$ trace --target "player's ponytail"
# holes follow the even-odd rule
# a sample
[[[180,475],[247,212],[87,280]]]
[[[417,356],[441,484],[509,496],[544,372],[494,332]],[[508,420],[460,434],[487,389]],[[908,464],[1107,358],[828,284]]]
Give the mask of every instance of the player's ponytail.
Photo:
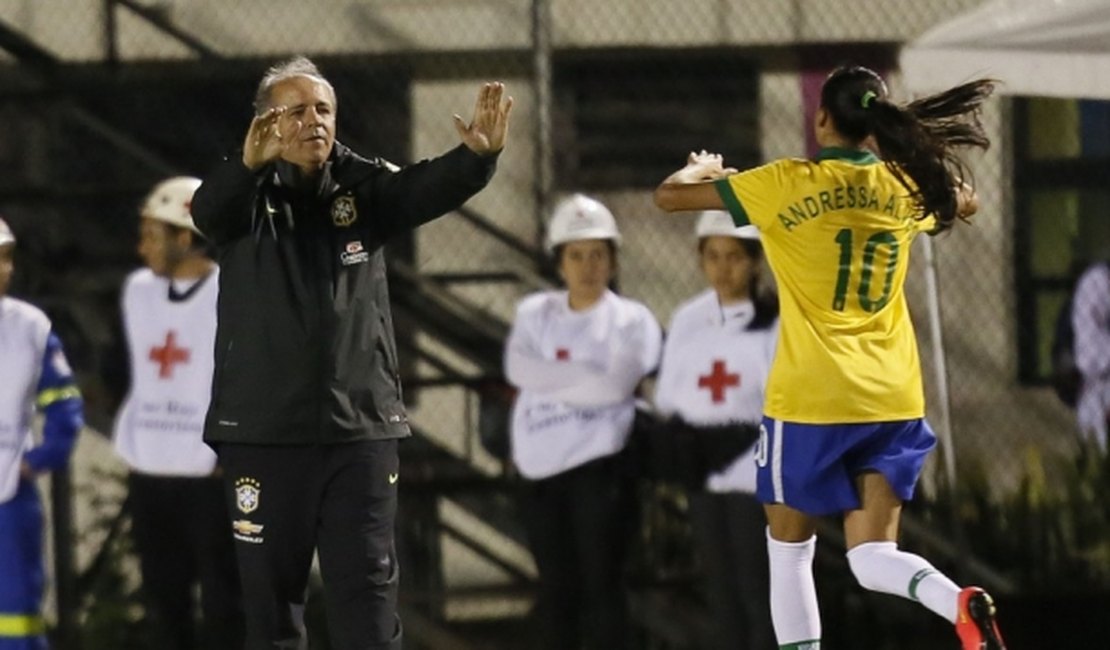
[[[955,151],[959,147],[988,148],[990,143],[979,120],[982,103],[993,92],[996,81],[987,79],[976,80],[904,105],[897,104],[888,100],[886,85],[878,74],[866,68],[854,66],[838,68],[828,77],[822,90],[822,106],[828,110],[838,133],[857,143],[872,135],[883,161],[905,186],[921,209],[921,218],[935,214],[940,230],[950,227],[958,216],[957,186],[970,178],[970,172]]]

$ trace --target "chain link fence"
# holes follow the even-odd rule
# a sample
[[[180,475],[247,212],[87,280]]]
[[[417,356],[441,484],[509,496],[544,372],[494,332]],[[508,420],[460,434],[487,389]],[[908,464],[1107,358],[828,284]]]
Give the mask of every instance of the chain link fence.
[[[498,513],[475,515],[474,487],[510,474],[501,449],[508,396],[500,382],[499,346],[520,297],[555,283],[541,244],[549,207],[564,194],[582,190],[611,208],[623,233],[619,285],[622,292],[647,304],[664,325],[677,305],[704,287],[697,265],[692,219],[663,214],[652,205],[651,189],[693,149],[719,150],[733,167],[749,167],[774,158],[815,153],[809,125],[822,78],[837,64],[858,61],[888,74],[895,96],[910,99],[896,66],[899,46],[981,0],[685,0],[322,0],[8,0],[0,4],[0,112],[9,128],[0,142],[0,207],[20,238],[14,292],[47,308],[68,347],[88,401],[93,428],[106,432],[126,384],[118,320],[118,291],[136,259],[137,205],[152,184],[171,174],[199,174],[237,146],[250,120],[254,87],[267,65],[296,53],[311,56],[338,90],[338,138],[357,151],[403,164],[442,153],[458,143],[450,115],[468,116],[482,81],[503,80],[515,101],[511,138],[493,182],[460,213],[448,216],[391,245],[394,296],[412,419],[431,450],[468,480],[415,506],[452,528],[434,556],[411,560],[441,566],[439,581],[480,594],[485,586],[524,583],[535,574],[504,493]],[[1026,152],[1056,120],[1030,120],[1044,105],[1020,98],[991,100],[983,117],[994,146],[971,160],[982,208],[974,223],[935,240],[935,288],[921,243],[915,250],[908,295],[918,328],[931,421],[952,447],[956,463],[932,462],[924,487],[931,494],[977,482],[997,499],[1067,472],[1077,448],[1075,416],[1050,390],[1052,325],[1076,269],[1096,253],[1075,243],[1101,237],[1079,215],[1102,195],[1024,191],[1014,175],[1042,160]],[[478,597],[438,604],[446,619],[482,618],[490,614]],[[1076,203],[1068,237],[1053,236],[1053,210],[1070,204]],[[499,599],[501,613],[527,611],[527,602]],[[473,540],[493,540],[476,551]]]

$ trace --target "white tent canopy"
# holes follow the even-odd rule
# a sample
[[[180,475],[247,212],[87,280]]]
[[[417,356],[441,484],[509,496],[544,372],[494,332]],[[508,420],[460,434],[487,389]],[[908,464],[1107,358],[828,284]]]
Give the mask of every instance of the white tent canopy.
[[[993,77],[1002,81],[1001,92],[1017,95],[1110,99],[1110,0],[990,0],[979,7],[935,27],[904,48],[900,63],[908,88],[918,92],[936,91],[978,77]]]

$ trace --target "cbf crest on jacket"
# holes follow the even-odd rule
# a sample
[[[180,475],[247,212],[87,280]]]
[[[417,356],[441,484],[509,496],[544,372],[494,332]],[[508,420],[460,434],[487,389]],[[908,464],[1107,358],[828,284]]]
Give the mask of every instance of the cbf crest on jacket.
[[[328,162],[310,187],[296,187],[294,168],[283,160],[251,173],[236,156],[226,160],[206,178],[193,199],[193,216],[200,230],[216,245],[221,268],[213,393],[205,427],[205,440],[260,444],[296,444],[404,437],[410,433],[402,400],[383,249],[390,238],[455,209],[486,185],[496,165],[496,156],[479,156],[462,145],[440,157],[400,169],[381,159],[365,159],[337,142]]]

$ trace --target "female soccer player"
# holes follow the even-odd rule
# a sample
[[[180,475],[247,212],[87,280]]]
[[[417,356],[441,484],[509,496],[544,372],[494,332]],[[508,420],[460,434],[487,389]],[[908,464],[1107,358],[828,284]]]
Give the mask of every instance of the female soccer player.
[[[625,598],[621,578],[632,499],[625,479],[616,470],[615,458],[627,442],[634,415],[634,392],[643,377],[657,367],[662,336],[655,318],[645,306],[608,290],[617,269],[617,249],[620,238],[613,216],[602,203],[577,194],[557,205],[549,228],[548,249],[554,256],[567,290],[539,292],[526,297],[519,303],[505,351],[506,376],[519,389],[511,424],[512,458],[527,484],[524,508],[529,539],[538,570],[543,634],[527,646],[555,649],[622,650],[627,647]]]
[[[687,426],[678,435],[708,436],[724,433],[741,439],[748,449],[721,471],[710,474],[702,490],[690,493],[690,511],[713,628],[707,650],[768,650],[775,647],[767,596],[769,585],[764,513],[754,494],[756,489],[755,435],[762,412],[765,383],[773,357],[777,331],[777,300],[759,286],[762,252],[757,229],[750,225],[737,228],[726,211],[705,211],[699,218],[695,227],[700,265],[711,287],[681,305],[673,315],[667,335],[655,395],[655,407],[664,415],[677,415]]]
[[[820,649],[821,630],[811,566],[815,545],[815,515],[842,512],[850,567],[863,587],[913,599],[954,623],[965,650],[1004,650],[990,596],[974,586],[962,590],[921,557],[899,550],[896,543],[902,503],[910,498],[924,461],[936,440],[924,418],[923,388],[914,332],[903,291],[911,242],[917,234],[939,232],[977,211],[977,200],[955,148],[966,146],[985,148],[990,144],[977,118],[982,102],[993,91],[994,81],[980,79],[904,105],[891,102],[881,76],[861,66],[836,69],[825,82],[813,126],[821,150],[815,160],[784,159],[741,173],[725,168],[719,154],[691,154],[687,165],[664,180],[655,193],[656,204],[666,211],[727,208],[738,225],[757,225],[782,299],[780,338],[768,383],[758,463],[758,493],[768,516],[772,616],[780,649]]]

